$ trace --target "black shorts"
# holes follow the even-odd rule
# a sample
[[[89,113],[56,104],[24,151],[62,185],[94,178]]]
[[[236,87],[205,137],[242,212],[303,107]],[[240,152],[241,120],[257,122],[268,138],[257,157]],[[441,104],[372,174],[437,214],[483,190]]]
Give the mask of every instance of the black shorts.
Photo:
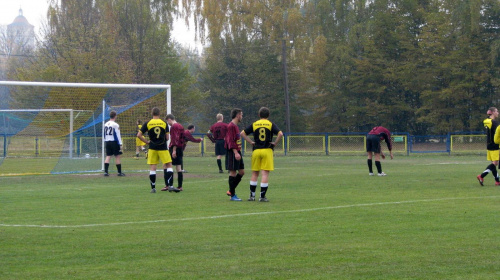
[[[176,158],[172,157],[173,147],[170,147],[169,150],[170,154],[172,158],[172,165],[182,165],[183,163],[183,149],[178,147],[176,149]]]
[[[215,145],[215,155],[217,156],[222,155],[226,155],[225,143],[224,139],[217,139]]]
[[[228,149],[226,155],[225,161],[226,165],[226,170],[236,170],[234,171],[243,170],[244,168],[244,163],[242,155],[240,160],[236,160],[235,157],[235,155],[232,149]],[[241,151],[237,152],[241,155]]]
[[[113,141],[105,141],[106,156],[117,156],[122,154],[122,152],[118,143],[119,142]]]
[[[380,141],[380,136],[371,134],[368,134],[367,137],[367,141],[366,146],[367,152],[379,153],[381,152]]]

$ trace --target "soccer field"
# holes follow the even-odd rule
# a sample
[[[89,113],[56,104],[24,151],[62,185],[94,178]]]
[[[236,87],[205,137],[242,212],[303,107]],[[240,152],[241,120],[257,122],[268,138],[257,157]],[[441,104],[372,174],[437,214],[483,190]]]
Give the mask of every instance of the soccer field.
[[[123,159],[123,167],[126,177],[117,177],[115,171],[109,178],[98,174],[20,176],[0,177],[0,279],[500,279],[500,187],[495,187],[492,175],[486,176],[484,188],[479,186],[476,177],[488,164],[484,156],[458,156],[427,155],[423,156],[403,156],[381,162],[387,177],[368,176],[365,156],[275,157],[276,170],[271,173],[268,195],[269,203],[248,202],[250,171],[250,158],[245,156],[246,174],[236,190],[243,202],[230,202],[226,194],[228,173],[218,174],[215,157],[186,157],[184,191],[180,193],[159,192],[151,195],[146,163],[142,160]],[[142,167],[143,172],[129,172]],[[164,179],[160,175],[157,182],[162,183]]]

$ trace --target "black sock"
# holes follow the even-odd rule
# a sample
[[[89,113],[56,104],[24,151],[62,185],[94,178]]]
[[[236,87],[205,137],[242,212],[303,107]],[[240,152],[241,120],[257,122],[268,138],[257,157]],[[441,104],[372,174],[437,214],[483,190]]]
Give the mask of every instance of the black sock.
[[[377,169],[378,173],[382,173],[382,169],[380,161],[375,161],[375,165]]]
[[[228,181],[229,187],[229,191],[232,197],[233,196],[235,195],[235,187],[234,185],[235,177],[229,176]]]
[[[241,181],[241,180],[243,176],[239,174],[237,174],[235,178],[235,189]]]
[[[177,172],[178,178],[178,187],[181,188],[182,188],[183,182],[183,173],[181,172]]]
[[[257,185],[251,185],[250,183],[250,195],[251,197],[255,197],[255,193],[256,191]]]
[[[118,173],[121,173],[121,164],[118,164],[116,165]]]
[[[105,163],[105,173],[108,173],[109,167],[109,163]]]
[[[367,162],[369,170],[369,173],[373,173],[372,163],[372,159],[368,159]]]
[[[261,185],[261,189],[260,196],[262,198],[264,198],[268,189],[268,187],[262,187]]]
[[[217,159],[217,163],[219,170],[222,170],[221,159]]]
[[[150,180],[150,184],[152,189],[155,188],[156,176],[156,174],[150,174],[149,176]]]
[[[173,171],[167,171],[165,168],[164,173],[164,177],[165,185],[168,186],[173,186]]]
[[[493,176],[494,176],[496,182],[497,181],[498,183],[498,179],[497,177],[498,175],[496,167],[494,164],[490,164],[488,167],[489,171],[490,169]]]

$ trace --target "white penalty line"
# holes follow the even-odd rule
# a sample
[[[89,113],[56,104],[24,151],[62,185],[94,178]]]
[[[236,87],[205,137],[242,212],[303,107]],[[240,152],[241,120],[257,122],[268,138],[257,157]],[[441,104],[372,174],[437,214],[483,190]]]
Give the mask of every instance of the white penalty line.
[[[476,199],[493,199],[500,198],[500,196],[485,196],[481,197],[463,197],[447,198],[427,199],[403,201],[391,202],[386,202],[368,203],[345,205],[333,206],[316,208],[289,210],[246,213],[223,215],[200,217],[184,218],[161,220],[127,222],[113,223],[92,224],[74,225],[27,225],[5,224],[0,224],[0,227],[15,227],[38,228],[82,228],[91,227],[114,226],[137,224],[141,224],[164,223],[168,222],[191,221],[215,219],[231,218],[238,217],[258,215],[265,215],[278,214],[295,213],[317,211],[337,209],[361,207],[377,206],[386,205],[408,204],[412,203],[429,202]]]

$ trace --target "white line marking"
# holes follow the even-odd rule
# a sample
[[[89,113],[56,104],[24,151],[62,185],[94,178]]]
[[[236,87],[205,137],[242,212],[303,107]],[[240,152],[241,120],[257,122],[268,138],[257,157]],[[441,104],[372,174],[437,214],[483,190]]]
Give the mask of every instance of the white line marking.
[[[454,200],[483,199],[493,199],[500,198],[500,196],[486,196],[482,197],[465,197],[447,198],[427,199],[391,202],[364,203],[360,204],[343,205],[326,207],[278,211],[259,212],[212,216],[201,217],[183,218],[163,220],[140,221],[132,222],[109,223],[97,224],[71,225],[18,225],[0,224],[0,227],[15,227],[38,228],[82,228],[89,227],[114,226],[136,224],[161,223],[169,222],[188,221],[215,219],[230,218],[246,216],[279,214],[290,213],[295,213],[326,210],[349,208],[374,206],[387,205],[406,204],[424,202],[449,201]]]

